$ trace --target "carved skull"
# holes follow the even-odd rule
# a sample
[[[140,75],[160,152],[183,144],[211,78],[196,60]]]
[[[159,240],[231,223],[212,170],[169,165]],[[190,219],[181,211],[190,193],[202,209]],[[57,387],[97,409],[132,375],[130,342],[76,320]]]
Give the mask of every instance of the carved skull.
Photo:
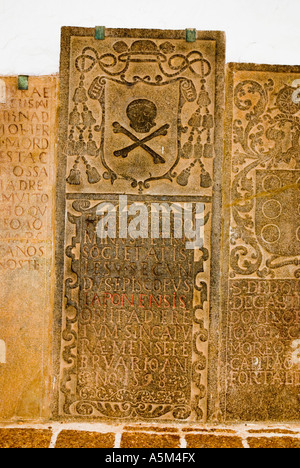
[[[152,102],[146,99],[139,99],[130,103],[127,108],[126,112],[128,117],[130,121],[130,125],[136,132],[141,133],[147,133],[156,125],[155,121],[154,121],[157,115],[157,109],[156,105]]]

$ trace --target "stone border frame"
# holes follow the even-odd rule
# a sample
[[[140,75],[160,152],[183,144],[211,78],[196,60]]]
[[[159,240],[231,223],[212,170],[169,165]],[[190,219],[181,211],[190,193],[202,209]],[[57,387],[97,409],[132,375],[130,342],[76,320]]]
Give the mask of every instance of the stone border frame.
[[[220,412],[222,416],[222,421],[227,421],[226,416],[226,352],[227,324],[226,315],[228,310],[229,294],[229,283],[230,261],[229,255],[230,249],[230,244],[229,233],[231,221],[231,208],[229,200],[231,199],[231,173],[232,151],[232,139],[233,107],[234,97],[233,93],[234,77],[234,73],[239,71],[281,73],[295,73],[300,74],[300,66],[275,65],[240,63],[228,63],[226,66],[226,76],[225,89],[226,101],[225,105],[224,138],[223,186],[222,198],[223,202],[222,215],[222,227],[220,284],[221,288],[220,308],[221,312],[220,357],[220,385],[219,390]],[[239,420],[239,423],[248,422]],[[232,419],[227,422],[233,422]]]
[[[88,398],[80,400],[72,397],[66,383],[72,380],[72,373],[76,368],[78,356],[77,328],[80,321],[78,314],[73,318],[72,310],[80,311],[80,276],[81,254],[77,257],[74,251],[81,240],[81,230],[84,217],[95,216],[95,209],[98,203],[108,201],[117,203],[117,197],[113,195],[99,195],[99,199],[88,200],[87,196],[68,199],[71,211],[67,212],[69,224],[73,224],[73,235],[69,235],[69,244],[66,249],[66,255],[73,277],[65,279],[65,297],[67,301],[65,309],[66,324],[63,330],[65,337],[63,349],[63,353],[70,366],[64,370],[64,375],[61,379],[61,393],[64,394],[66,414],[75,406],[79,417],[84,416],[88,419],[107,418],[122,420],[133,419],[133,414],[140,415],[140,420],[158,420],[172,413],[175,420],[187,420],[194,411],[198,420],[204,420],[203,401],[207,394],[206,387],[202,382],[202,373],[207,370],[207,360],[200,345],[207,346],[208,336],[208,331],[205,327],[204,321],[197,316],[197,311],[204,312],[204,304],[208,299],[207,285],[199,279],[200,286],[198,283],[198,275],[204,272],[204,263],[210,261],[209,251],[203,246],[201,260],[196,260],[197,251],[190,251],[191,258],[193,256],[193,282],[191,317],[192,340],[191,345],[191,360],[190,364],[191,380],[190,385],[191,397],[189,403],[167,404],[153,402],[149,403],[118,400],[104,400],[103,403],[94,398]],[[194,197],[181,197],[179,201],[195,201]],[[178,202],[178,197],[167,197],[168,202]],[[147,195],[143,200],[144,204],[155,198]],[[129,196],[131,201],[140,201],[140,196]],[[196,291],[200,292],[200,301],[195,300]],[[193,385],[198,393],[192,393]],[[70,317],[67,311],[68,307],[71,311]],[[104,416],[94,416],[98,412]],[[206,202],[206,198],[202,197],[201,201]],[[127,406],[127,411],[122,407]],[[211,199],[207,202],[211,204]],[[119,410],[115,409],[119,405]]]
[[[207,421],[217,420],[219,412],[219,400],[218,391],[219,387],[220,337],[220,256],[221,230],[220,228],[222,212],[222,175],[224,103],[225,61],[225,34],[219,31],[203,32],[197,31],[196,40],[212,40],[216,42],[215,117],[216,122],[214,143],[215,147],[213,198],[212,211],[211,256],[209,330],[208,370],[208,385],[207,394],[212,396],[207,401]],[[66,186],[66,166],[67,158],[62,154],[68,131],[68,111],[69,77],[65,71],[70,69],[70,48],[71,36],[95,37],[95,28],[63,27],[62,31],[61,46],[60,97],[59,133],[57,187],[56,242],[56,253],[55,257],[56,271],[56,289],[55,296],[53,330],[54,336],[53,361],[52,402],[51,412],[53,419],[60,419],[58,402],[61,346],[61,341],[63,293],[64,286],[63,281],[65,242],[64,236],[65,232]],[[186,30],[171,31],[140,29],[109,29],[105,30],[106,37],[127,38],[139,38],[143,35],[148,38],[167,39],[181,39],[186,40]]]

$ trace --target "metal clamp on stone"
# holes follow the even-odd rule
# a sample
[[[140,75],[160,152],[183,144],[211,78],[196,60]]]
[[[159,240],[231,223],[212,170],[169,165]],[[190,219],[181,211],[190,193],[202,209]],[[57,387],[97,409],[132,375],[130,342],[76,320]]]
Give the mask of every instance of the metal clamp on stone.
[[[26,75],[19,75],[18,78],[18,90],[28,90],[29,86],[29,77]]]
[[[195,42],[197,37],[197,31],[198,30],[189,28],[187,29],[186,30],[186,42]]]
[[[105,38],[105,26],[96,26],[95,29],[95,39],[98,40],[104,40]]]

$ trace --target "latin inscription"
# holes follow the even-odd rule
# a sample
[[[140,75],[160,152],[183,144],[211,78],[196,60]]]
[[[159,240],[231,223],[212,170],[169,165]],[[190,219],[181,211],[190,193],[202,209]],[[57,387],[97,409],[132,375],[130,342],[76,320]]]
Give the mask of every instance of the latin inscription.
[[[228,341],[228,361],[230,371],[227,384],[231,387],[242,386],[279,386],[283,385],[300,386],[300,370],[295,359],[293,344],[299,335],[300,323],[300,282],[296,280],[261,281],[253,280],[237,280],[230,283],[230,306]]]
[[[108,397],[123,389],[127,391],[132,401],[142,392],[148,392],[152,402],[161,403],[168,401],[174,404],[178,400],[187,404],[191,398],[191,364],[193,324],[193,270],[194,252],[185,250],[184,240],[170,240],[161,245],[161,241],[144,240],[133,242],[133,240],[108,242],[102,245],[95,238],[91,239],[90,231],[84,231],[81,246],[81,300],[82,308],[79,321],[79,334],[81,345],[79,353],[79,382],[89,378],[95,379],[92,388],[101,389],[98,398]],[[84,386],[80,388],[80,394],[87,398],[88,389]]]
[[[208,249],[188,249],[187,237],[176,238],[172,228],[170,237],[164,238],[161,231],[158,239],[140,235],[136,238],[99,238],[97,230],[101,217],[97,212],[98,202],[93,209],[84,199],[69,204],[68,220],[76,229],[76,235],[67,251],[72,272],[76,272],[77,280],[74,284],[70,281],[66,282],[67,313],[64,334],[76,336],[76,341],[65,347],[65,357],[70,353],[72,364],[66,375],[67,384],[64,390],[71,411],[76,411],[85,416],[100,415],[123,418],[130,417],[153,418],[172,415],[179,419],[188,419],[194,410],[200,419],[203,414],[200,406],[206,391],[201,381],[201,374],[206,368],[205,350],[209,334],[203,321],[209,292],[207,283],[200,280],[209,259]],[[151,205],[139,199],[137,206]],[[135,218],[129,215],[128,224],[133,223]],[[210,204],[203,211],[210,213]],[[76,358],[72,351],[75,342]],[[174,228],[174,218],[171,223]],[[161,229],[163,224],[160,218]]]
[[[0,378],[0,390],[2,397],[0,403],[0,419],[5,421],[14,418],[23,418],[33,420],[49,416],[50,385],[50,341],[49,326],[51,322],[52,307],[54,292],[53,272],[54,238],[54,200],[56,163],[55,150],[55,143],[57,136],[57,79],[53,77],[29,77],[28,91],[18,90],[18,77],[4,77],[5,94],[0,104],[0,308],[0,335],[1,339],[0,354],[1,369]]]
[[[217,33],[198,33],[195,43],[187,42],[185,32],[106,30],[105,40],[99,41],[86,30],[67,28],[62,31],[66,46],[63,50],[61,65],[62,84],[61,103],[65,118],[60,123],[60,159],[65,172],[59,171],[59,186],[65,188],[65,200],[59,200],[57,261],[61,269],[58,273],[58,284],[63,285],[62,295],[56,301],[57,322],[62,326],[56,331],[61,350],[57,352],[56,416],[89,419],[206,421],[208,415],[208,354],[211,301],[217,298],[211,290],[212,256],[213,207],[220,208],[213,189],[215,174],[221,166],[220,156],[222,125],[217,116],[221,115],[222,97],[217,82],[223,73],[223,56],[219,57],[217,44],[222,44],[223,37]],[[217,290],[218,274],[214,277],[213,288]],[[213,239],[216,246],[219,241],[218,234]]]
[[[38,86],[24,92],[17,97],[11,94],[4,109],[0,109],[0,265],[0,271],[26,270],[30,271],[39,269],[40,262],[45,256],[47,245],[46,232],[49,221],[50,209],[52,201],[49,186],[53,169],[50,154],[52,141],[50,133],[51,117],[51,99],[53,95],[50,87]]]
[[[300,372],[299,359],[300,319],[299,242],[299,162],[298,141],[300,134],[298,123],[300,108],[299,103],[293,101],[294,88],[293,84],[299,73],[299,69],[292,70],[284,67],[250,67],[246,65],[232,65],[229,73],[228,88],[229,101],[228,122],[231,134],[227,142],[227,157],[225,175],[230,191],[225,187],[224,219],[226,236],[223,271],[223,300],[224,336],[222,354],[225,363],[223,404],[225,418],[229,420],[286,421],[299,419]]]

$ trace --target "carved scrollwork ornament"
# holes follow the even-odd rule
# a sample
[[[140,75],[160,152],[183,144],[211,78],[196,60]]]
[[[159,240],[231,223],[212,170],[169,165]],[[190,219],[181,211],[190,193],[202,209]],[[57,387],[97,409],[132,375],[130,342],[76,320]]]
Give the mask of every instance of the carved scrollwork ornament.
[[[264,203],[260,202],[262,196],[256,191],[261,190],[262,194],[271,191],[271,180],[260,188],[260,178],[275,171],[284,164],[287,168],[280,174],[288,180],[288,171],[294,171],[300,167],[298,152],[300,135],[299,116],[300,109],[299,104],[294,104],[291,99],[294,89],[288,86],[283,86],[275,93],[275,85],[272,79],[263,84],[253,80],[245,80],[237,84],[234,90],[234,104],[237,110],[236,114],[241,116],[233,121],[233,141],[234,145],[233,166],[233,173],[236,174],[232,182],[232,201],[231,211],[233,221],[231,227],[231,246],[230,261],[231,271],[230,276],[240,275],[247,276],[255,274],[261,278],[275,278],[275,270],[290,265],[298,266],[298,261],[291,252],[281,247],[278,234],[280,220],[273,212],[281,201],[270,201],[266,209]],[[266,226],[259,227],[256,220],[262,217],[259,210],[263,210],[263,215],[266,220]],[[272,216],[276,216],[276,222],[272,221]],[[274,185],[277,177],[274,173]],[[295,171],[293,176],[297,178]]]
[[[79,75],[79,85],[76,89],[73,98],[74,104],[69,116],[69,136],[65,146],[65,153],[75,160],[67,178],[68,185],[80,186],[86,182],[91,185],[98,184],[102,179],[114,184],[117,179],[129,180],[132,188],[137,188],[140,193],[149,188],[154,181],[165,180],[183,187],[188,185],[191,174],[196,167],[200,168],[200,188],[212,188],[212,175],[205,161],[214,157],[213,140],[214,118],[211,112],[212,99],[206,88],[206,81],[212,71],[211,65],[201,52],[195,50],[185,54],[175,52],[175,46],[170,42],[159,45],[150,40],[137,40],[130,45],[123,41],[118,41],[114,44],[112,53],[101,54],[94,47],[85,47],[75,61],[75,68]],[[151,87],[164,87],[178,82],[181,96],[178,112],[178,140],[177,157],[170,168],[158,176],[146,177],[142,181],[132,175],[132,171],[126,174],[124,170],[116,170],[107,158],[106,152],[103,148],[103,138],[105,114],[105,106],[104,97],[106,86],[109,82],[125,86],[133,86],[139,83],[143,83]],[[130,76],[129,72],[131,64],[152,63],[154,76]],[[190,106],[191,114],[188,120],[188,126],[184,128],[181,122],[181,112],[185,103],[193,105],[196,101],[198,107]],[[154,164],[165,164],[164,158],[140,140],[142,146],[154,159]],[[102,114],[101,123],[99,126],[90,105],[92,99],[98,101]],[[89,78],[89,74],[98,66],[101,74],[87,88],[85,84]],[[188,166],[183,168],[178,175],[174,169],[185,159],[191,159]],[[188,141],[183,141],[183,135],[189,131]],[[82,175],[82,170],[85,165],[86,178]],[[185,77],[188,71],[192,78]],[[161,74],[155,73],[157,66]],[[114,153],[117,157],[120,150]],[[124,152],[121,156],[126,157]]]
[[[137,39],[128,34],[119,39],[109,33],[103,41],[83,35],[71,41],[68,66],[70,91],[64,96],[68,113],[61,150],[66,164],[66,223],[63,274],[60,378],[58,414],[89,420],[107,419],[141,421],[160,420],[203,421],[207,414],[207,389],[210,301],[210,231],[212,222],[213,182],[216,120],[221,104],[217,72],[223,59],[216,52],[215,44],[200,34],[195,44],[188,43],[176,33],[173,40],[150,34],[154,39]],[[152,199],[167,204],[177,197],[181,208],[188,204],[193,206],[192,215],[204,229],[204,246],[201,239],[195,251],[188,247],[185,238],[160,238],[156,246],[144,239],[119,239],[121,204],[119,194],[126,194],[129,204],[144,201],[148,210]],[[99,225],[104,218],[98,208],[107,204],[116,209],[117,237],[100,238]],[[148,252],[149,265],[156,264],[161,241],[165,261],[156,266],[156,271],[164,270],[166,261],[170,262],[162,275],[149,269],[149,279],[140,270],[138,255]],[[129,251],[135,258],[129,267],[123,258]],[[198,216],[198,196],[204,209],[204,218]],[[137,302],[145,300],[151,303],[144,308]],[[176,223],[172,212],[171,227]],[[117,284],[126,279],[120,290]],[[116,258],[106,259],[111,253]],[[126,221],[131,222],[131,213]],[[110,300],[107,291],[112,291]]]

